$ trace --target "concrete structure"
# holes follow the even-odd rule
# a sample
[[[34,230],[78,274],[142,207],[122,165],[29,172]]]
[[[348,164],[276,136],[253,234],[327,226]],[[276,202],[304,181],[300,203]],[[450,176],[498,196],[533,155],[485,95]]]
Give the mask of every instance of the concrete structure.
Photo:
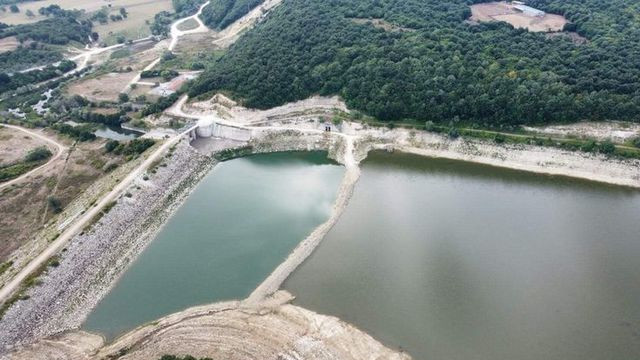
[[[252,136],[251,130],[243,127],[218,123],[213,116],[209,117],[203,118],[198,121],[196,132],[197,138],[211,138],[209,137],[221,138],[238,141],[249,141]]]
[[[513,8],[525,14],[525,15],[537,17],[543,17],[546,13],[543,11],[524,5],[523,5],[518,4],[513,6]]]

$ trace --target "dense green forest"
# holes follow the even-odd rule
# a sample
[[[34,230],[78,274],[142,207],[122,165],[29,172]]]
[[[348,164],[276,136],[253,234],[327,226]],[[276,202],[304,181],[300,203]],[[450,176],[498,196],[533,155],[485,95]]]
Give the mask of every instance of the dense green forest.
[[[190,87],[192,97],[212,90],[227,90],[251,107],[266,108],[318,94],[325,95],[340,94],[349,106],[384,120],[414,119],[444,123],[471,123],[487,126],[573,121],[584,119],[621,119],[638,121],[640,117],[640,31],[639,1],[632,0],[530,0],[529,5],[567,16],[573,23],[568,26],[588,38],[587,44],[577,45],[565,37],[548,38],[542,33],[534,33],[502,23],[471,24],[465,21],[470,15],[469,4],[481,1],[467,0],[285,0],[262,23],[247,33]],[[357,21],[353,18],[380,18],[406,31],[387,31]]]
[[[211,2],[208,6],[204,8],[201,16],[203,20],[210,28],[223,29],[246,14],[252,9],[264,2],[264,0],[211,0]]]
[[[175,11],[178,14],[182,17],[192,14],[196,13],[200,5],[206,1],[204,0],[172,0],[172,4]]]

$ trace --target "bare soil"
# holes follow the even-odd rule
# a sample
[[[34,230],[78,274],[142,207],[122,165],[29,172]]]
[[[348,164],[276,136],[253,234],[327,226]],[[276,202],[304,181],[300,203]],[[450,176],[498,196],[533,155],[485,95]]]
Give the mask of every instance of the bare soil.
[[[48,146],[52,153],[55,153],[56,149],[51,148],[48,143],[42,140],[29,135],[23,132],[13,129],[4,127],[0,127],[0,166],[16,163],[24,159],[28,152],[33,149],[42,146]]]
[[[118,95],[123,91],[123,87],[136,76],[136,72],[132,71],[131,72],[119,73],[110,73],[93,78],[89,78],[73,84],[68,87],[67,92],[71,95],[80,95],[92,101],[118,101]]]
[[[480,22],[499,21],[506,22],[517,28],[526,28],[530,31],[537,32],[553,32],[562,31],[567,21],[562,15],[546,14],[541,17],[529,16],[517,10],[510,4],[506,2],[490,2],[471,5],[472,16],[469,20]]]
[[[396,25],[386,21],[383,19],[373,19],[355,18],[351,20],[355,23],[362,25],[369,25],[391,32],[406,32],[404,31],[412,32],[416,30],[407,28]]]
[[[10,36],[12,37],[8,37],[0,39],[0,53],[11,51],[15,50],[18,47],[19,43],[16,37],[14,36]]]

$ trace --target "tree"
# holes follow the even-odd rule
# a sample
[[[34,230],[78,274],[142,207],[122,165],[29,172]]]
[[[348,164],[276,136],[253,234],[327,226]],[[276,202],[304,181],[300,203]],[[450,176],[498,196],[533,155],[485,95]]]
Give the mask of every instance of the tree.
[[[126,42],[126,38],[122,35],[118,35],[116,39],[116,41],[120,44],[122,44]]]
[[[119,9],[119,11],[121,15],[123,18],[127,18],[128,14],[126,9],[123,7]]]
[[[91,35],[91,37],[94,42],[98,40],[99,38],[99,34],[96,32],[92,32]]]
[[[17,5],[16,4],[12,4],[11,6],[10,4],[10,10],[12,13],[16,13],[20,12],[20,11]]]
[[[27,9],[25,13],[26,15],[26,16],[31,18],[35,16],[35,15],[29,8],[28,11]]]
[[[128,94],[124,93],[120,93],[118,96],[118,99],[120,103],[128,102],[129,101],[129,97]]]

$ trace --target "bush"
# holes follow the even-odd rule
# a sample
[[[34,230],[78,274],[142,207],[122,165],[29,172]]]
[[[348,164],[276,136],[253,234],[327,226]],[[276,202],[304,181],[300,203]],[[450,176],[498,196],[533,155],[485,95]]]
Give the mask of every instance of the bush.
[[[603,154],[610,155],[614,153],[616,149],[615,145],[610,141],[607,140],[599,144],[599,152],[601,152]]]
[[[118,98],[119,102],[122,103],[127,102],[129,101],[129,97],[128,94],[124,93],[119,93]]]
[[[105,145],[105,150],[108,154],[109,153],[115,150],[120,144],[117,140],[109,140]]]
[[[58,198],[53,196],[49,196],[47,199],[47,201],[48,205],[55,214],[60,213],[62,210],[62,206],[61,202]]]
[[[451,127],[448,132],[448,136],[452,139],[457,139],[460,135],[458,129],[454,127]]]
[[[638,148],[640,148],[640,137],[637,137],[632,140],[633,147],[634,146]]]
[[[52,154],[50,150],[46,147],[42,146],[32,150],[26,155],[25,160],[25,161],[30,162],[39,161],[47,159],[52,156]]]

